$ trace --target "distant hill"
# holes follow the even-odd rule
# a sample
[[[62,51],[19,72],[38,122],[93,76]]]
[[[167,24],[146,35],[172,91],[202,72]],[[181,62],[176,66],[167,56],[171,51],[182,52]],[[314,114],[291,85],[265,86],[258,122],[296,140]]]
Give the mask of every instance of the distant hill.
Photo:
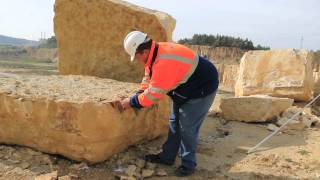
[[[8,36],[0,35],[0,45],[12,45],[17,46],[22,45],[31,46],[35,46],[39,45],[39,42],[37,41],[28,40],[24,39],[10,37]]]

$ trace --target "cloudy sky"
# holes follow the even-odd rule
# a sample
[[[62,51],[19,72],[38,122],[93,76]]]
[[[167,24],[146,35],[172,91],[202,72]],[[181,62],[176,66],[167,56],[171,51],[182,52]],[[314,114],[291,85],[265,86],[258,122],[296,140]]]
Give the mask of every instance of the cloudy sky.
[[[176,29],[174,33],[174,40],[179,40],[180,38],[189,37],[196,33],[219,34],[227,35],[251,39],[255,44],[259,44],[273,48],[300,48],[301,44],[301,39],[303,38],[302,44],[303,48],[316,50],[320,49],[320,0],[222,0],[175,0],[128,0],[128,1],[148,8],[166,12],[173,16],[177,21]],[[45,32],[47,37],[53,36],[53,8],[54,0],[0,0],[0,34],[5,35],[36,40],[40,38],[41,32]]]

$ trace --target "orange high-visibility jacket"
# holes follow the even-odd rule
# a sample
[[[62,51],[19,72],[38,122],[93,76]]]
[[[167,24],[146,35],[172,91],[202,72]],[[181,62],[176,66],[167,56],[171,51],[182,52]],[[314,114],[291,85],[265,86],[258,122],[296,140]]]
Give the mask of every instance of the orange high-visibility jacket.
[[[198,64],[199,60],[199,56],[192,50],[182,45],[173,43],[165,42],[160,42],[156,58],[152,66],[152,75],[150,78],[150,71],[149,67],[152,61],[153,56],[155,47],[155,42],[153,42],[152,45],[147,62],[145,65],[145,75],[142,81],[140,89],[145,90],[136,97],[137,102],[140,106],[145,107],[151,106],[159,100],[164,96],[170,91],[173,90],[181,84],[185,83],[194,72]]]

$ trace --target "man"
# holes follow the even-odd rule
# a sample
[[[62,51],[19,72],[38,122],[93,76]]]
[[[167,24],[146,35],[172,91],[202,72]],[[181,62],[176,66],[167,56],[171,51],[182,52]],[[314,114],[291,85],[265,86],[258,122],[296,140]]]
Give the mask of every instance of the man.
[[[124,47],[126,51],[131,57],[131,61],[135,60],[144,64],[145,75],[142,81],[140,90],[132,97],[122,100],[121,103],[123,109],[134,108],[138,109],[151,106],[164,96],[167,95],[171,97],[173,101],[169,121],[169,132],[167,140],[162,147],[162,152],[154,155],[150,154],[145,157],[146,161],[168,165],[173,165],[180,148],[182,164],[176,171],[176,176],[186,176],[192,174],[196,167],[196,153],[199,129],[208,111],[212,104],[218,88],[218,73],[214,65],[206,59],[198,55],[192,50],[182,45],[168,42],[156,42],[151,39],[144,33],[137,31],[133,31],[128,34],[124,41]]]

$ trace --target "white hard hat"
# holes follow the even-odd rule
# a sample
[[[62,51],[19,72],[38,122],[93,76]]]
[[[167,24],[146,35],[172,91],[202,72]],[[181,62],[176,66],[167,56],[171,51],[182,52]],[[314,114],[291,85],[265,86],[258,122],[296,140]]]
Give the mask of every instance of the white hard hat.
[[[147,34],[143,33],[139,31],[132,31],[125,37],[124,42],[124,48],[127,53],[131,56],[131,61],[133,61],[134,60],[136,51],[139,45],[141,44],[146,40]]]

